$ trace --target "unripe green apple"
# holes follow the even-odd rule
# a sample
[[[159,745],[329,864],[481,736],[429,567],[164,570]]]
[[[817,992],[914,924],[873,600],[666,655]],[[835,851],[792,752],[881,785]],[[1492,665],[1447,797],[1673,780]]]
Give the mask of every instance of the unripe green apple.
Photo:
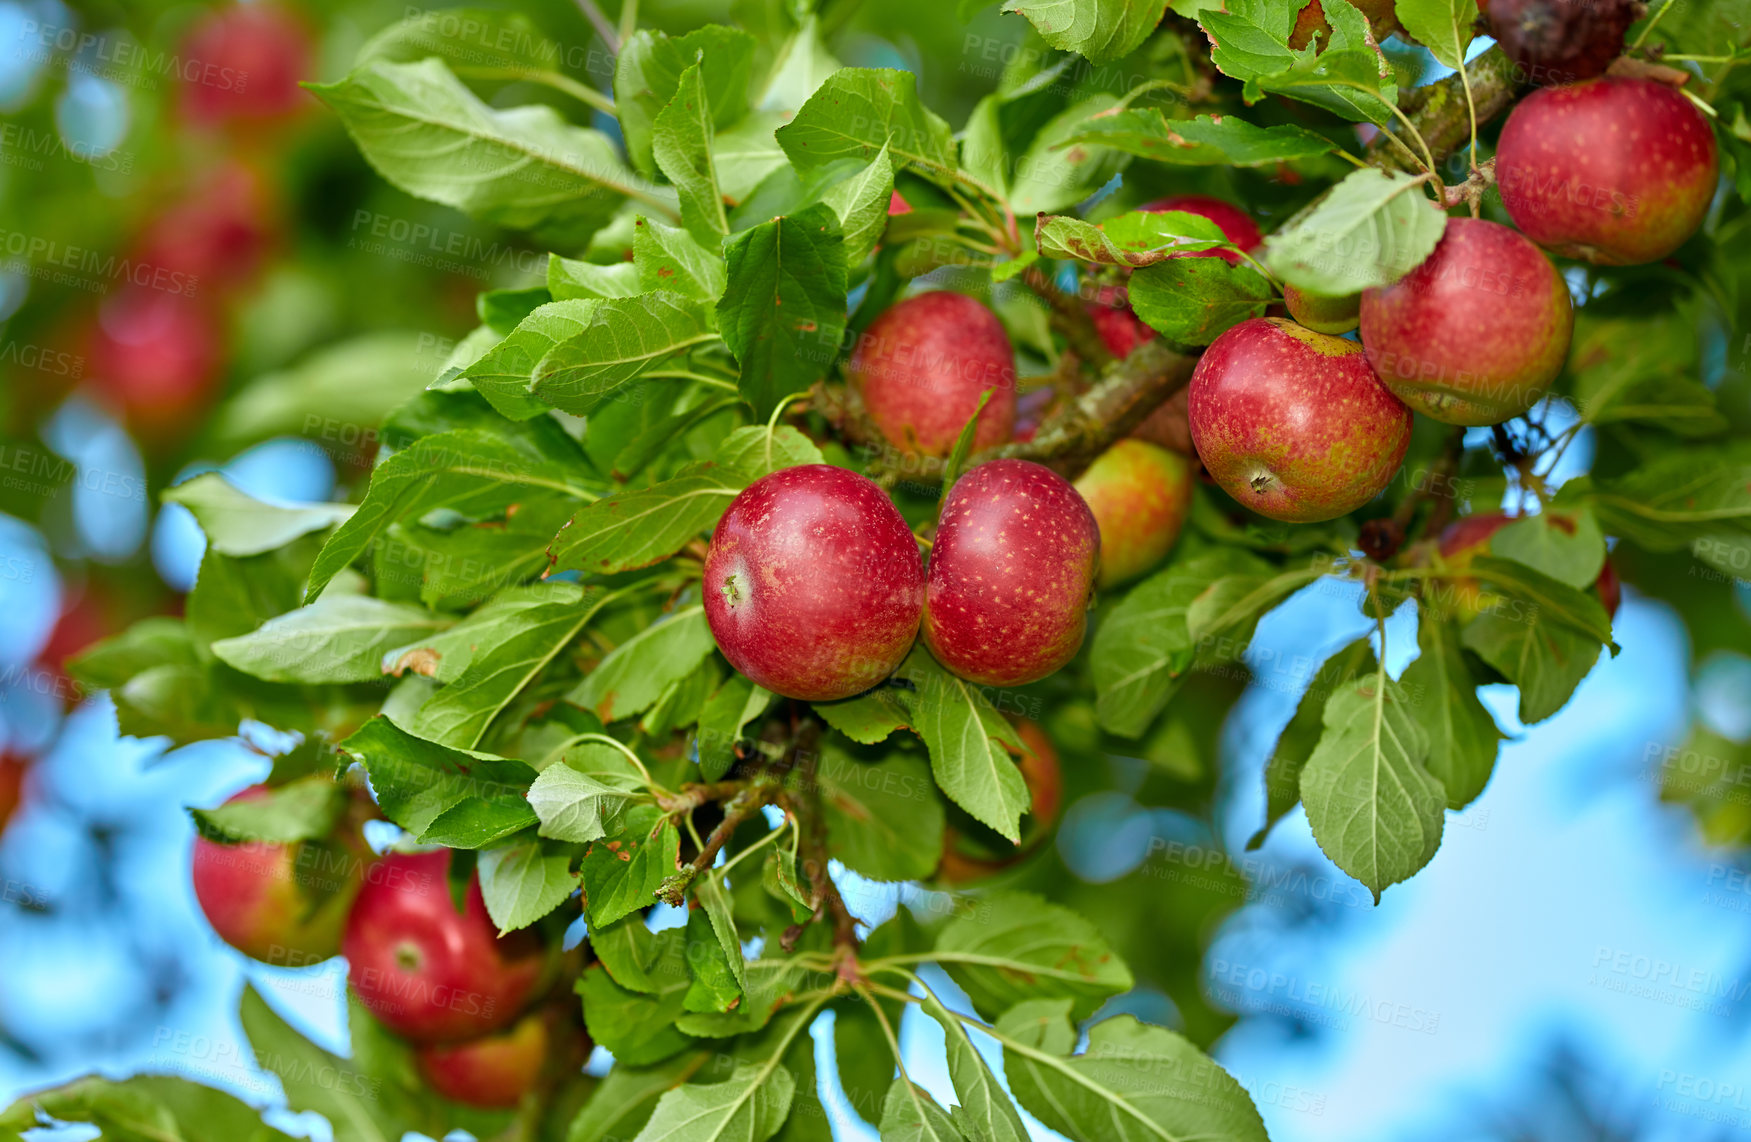
[[[1364,291],[1361,307],[1361,337],[1369,362],[1384,385],[1415,410],[1445,423],[1472,426],[1496,424],[1526,412],[1544,395],[1566,360],[1573,327],[1573,308],[1567,285],[1546,256],[1524,237],[1505,226],[1485,220],[1458,218],[1449,220],[1446,231],[1429,257],[1392,286]]]
[[[1049,468],[1024,460],[1002,459],[977,466],[956,481],[944,503],[929,562],[923,635],[934,657],[951,672],[969,681],[998,686],[1021,685],[1049,676],[1075,656],[1086,632],[1086,613],[1098,568],[1100,536],[1092,511],[1073,486]]]
[[[1303,292],[1290,285],[1285,285],[1283,291],[1284,300],[1290,315],[1300,324],[1317,332],[1333,335],[1340,335],[1358,328],[1362,297],[1359,293],[1341,297],[1333,297]]]
[[[1241,504],[1271,518],[1288,522],[1316,522],[1341,516],[1365,504],[1387,486],[1409,447],[1412,412],[1380,383],[1356,342],[1314,332],[1283,318],[1256,318],[1240,323],[1219,336],[1202,355],[1190,383],[1190,425],[1197,452],[1213,479]]]
[[[1193,465],[1185,456],[1139,439],[1120,440],[1099,456],[1075,483],[1099,525],[1101,558],[1098,586],[1107,590],[1151,569],[1167,554],[1177,540],[1190,509],[1194,478]]]

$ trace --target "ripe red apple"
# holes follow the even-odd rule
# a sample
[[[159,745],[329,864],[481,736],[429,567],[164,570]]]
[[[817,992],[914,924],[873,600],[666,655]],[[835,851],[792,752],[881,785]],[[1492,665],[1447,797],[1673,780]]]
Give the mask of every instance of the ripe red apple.
[[[1188,457],[1136,438],[1118,441],[1095,460],[1074,485],[1090,508],[1099,527],[1101,562],[1097,584],[1103,591],[1152,569],[1175,544],[1190,510],[1195,475]]]
[[[916,638],[924,601],[924,573],[915,537],[882,488],[858,474],[828,465],[805,465],[777,471],[753,483],[735,498],[715,528],[704,567],[703,593],[707,618],[720,650],[736,669],[774,693],[810,701],[832,700],[860,693],[887,677],[905,657]]]
[[[1298,323],[1317,332],[1333,335],[1340,335],[1356,329],[1359,324],[1362,297],[1359,293],[1341,297],[1332,297],[1304,292],[1286,283],[1283,289],[1283,297],[1290,316]]]
[[[1671,255],[1701,224],[1716,188],[1719,169],[1718,145],[1706,117],[1675,89],[1649,79],[1608,77],[1537,90],[1515,106],[1499,136],[1496,173],[1503,204],[1516,225],[1534,242],[1565,255],[1603,264],[1643,264]]]
[[[415,1048],[415,1062],[428,1084],[442,1096],[466,1105],[489,1109],[514,1109],[538,1084],[543,1072],[558,1074],[581,1065],[590,1052],[591,1044],[582,1028],[561,1025],[561,1021],[548,1012],[532,1012],[504,1031],[457,1043],[423,1043]],[[556,1050],[569,1056],[553,1065]]]
[[[1567,286],[1550,261],[1531,242],[1508,227],[1487,220],[1453,218],[1431,255],[1396,284],[1363,292],[1360,317],[1361,337],[1368,360],[1383,384],[1415,410],[1450,425],[1491,425],[1525,413],[1544,395],[1566,360],[1573,327],[1573,308]]]
[[[315,100],[298,86],[299,81],[316,77],[310,35],[302,21],[288,11],[267,3],[230,4],[203,17],[191,28],[180,45],[181,110],[186,120],[203,125],[259,125],[293,116],[314,108]]]
[[[1640,6],[1633,0],[1487,0],[1489,26],[1502,50],[1532,83],[1540,85],[1570,83],[1604,74],[1610,63],[1622,53],[1625,33],[1637,18]]]
[[[1023,837],[1019,846],[1000,841],[1008,851],[1000,855],[983,848],[978,850],[951,825],[945,827],[943,855],[938,874],[947,883],[959,885],[981,880],[1016,862],[1045,838],[1055,824],[1063,796],[1062,773],[1058,755],[1051,740],[1037,723],[1026,719],[1017,719],[1014,726],[1025,748],[1018,764],[1030,795],[1030,812],[1024,823]]]
[[[1287,522],[1316,522],[1341,516],[1368,502],[1389,483],[1409,446],[1412,412],[1380,384],[1358,343],[1310,331],[1283,318],[1255,318],[1234,326],[1215,340],[1200,359],[1190,383],[1190,424],[1197,452],[1214,480],[1235,499],[1258,513]]]
[[[348,912],[364,878],[365,868],[359,853],[345,848],[252,841],[227,845],[196,836],[192,856],[192,884],[202,910],[222,940],[252,958],[285,966],[298,966],[332,958],[338,951]],[[252,786],[231,797],[226,804],[258,800],[268,796],[267,786]]]
[[[7,822],[22,800],[22,788],[26,765],[24,759],[0,752],[0,834],[4,833]]]
[[[1447,568],[1456,574],[1445,582],[1444,598],[1428,599],[1427,604],[1439,609],[1451,609],[1463,622],[1476,617],[1482,610],[1482,588],[1477,580],[1464,574],[1477,556],[1491,554],[1491,540],[1494,534],[1517,518],[1498,512],[1473,514],[1456,521],[1444,529],[1437,543],[1437,548]],[[1609,618],[1614,618],[1621,600],[1621,585],[1608,557],[1594,583],[1594,589]]]
[[[393,853],[375,864],[355,902],[345,928],[341,947],[349,962],[349,982],[362,1004],[389,1029],[417,1043],[478,1038],[512,1023],[533,996],[544,975],[544,949],[528,928],[500,937],[486,911],[477,877],[471,879],[462,911],[454,905],[446,876],[451,856],[448,850],[414,854]]]
[[[209,398],[222,368],[222,334],[217,316],[196,296],[130,285],[103,303],[87,349],[91,373],[100,390],[118,406],[130,422],[152,433],[187,427],[191,417]]]
[[[1003,458],[977,466],[956,481],[944,503],[929,563],[922,635],[942,666],[966,680],[993,685],[1021,685],[1050,675],[1074,657],[1085,635],[1087,606],[1094,587],[1100,556],[1100,530],[1086,502],[1069,482],[1040,464]]]
[[[887,440],[898,447],[930,456],[946,457],[987,389],[993,393],[975,428],[974,449],[993,447],[1010,439],[1014,421],[1016,396],[1013,351],[1003,325],[985,305],[965,294],[937,290],[907,298],[884,311],[860,337],[845,366],[846,376],[861,394],[868,415]]]

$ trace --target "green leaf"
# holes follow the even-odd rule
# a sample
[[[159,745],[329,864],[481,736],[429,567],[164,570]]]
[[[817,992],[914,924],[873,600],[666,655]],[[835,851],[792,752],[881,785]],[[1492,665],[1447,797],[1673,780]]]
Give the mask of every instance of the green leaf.
[[[1072,259],[1099,264],[1138,267],[1153,265],[1182,254],[1230,246],[1226,236],[1214,222],[1203,216],[1180,211],[1155,212],[1133,211],[1096,224],[1065,216],[1039,215],[1036,224],[1036,242],[1041,256]]]
[[[551,108],[537,104],[496,111],[470,92],[438,58],[409,63],[368,62],[337,83],[309,85],[314,93],[334,109],[368,161],[386,179],[409,194],[451,206],[485,222],[517,229],[540,229],[578,242],[605,224],[628,196],[659,204],[663,200],[621,164],[611,141],[599,132],[570,125]]]
[[[575,987],[582,998],[586,1028],[594,1041],[615,1055],[617,1072],[622,1065],[638,1067],[661,1063],[698,1042],[678,1029],[675,1021],[684,1013],[683,1000],[690,983],[680,929],[660,934],[666,953],[652,973],[662,981],[660,993],[644,994],[620,987],[600,964],[584,970]]]
[[[643,291],[669,290],[692,295],[704,301],[715,303],[722,295],[726,282],[726,269],[715,238],[707,246],[694,239],[686,230],[667,226],[659,222],[641,218],[636,221],[633,236],[634,262]]]
[[[185,616],[189,632],[199,641],[213,642],[248,634],[269,621],[294,610],[298,605],[303,575],[313,557],[307,543],[300,542],[295,547],[257,556],[229,557],[209,548],[203,555],[194,588],[186,599]]]
[[[939,862],[945,819],[943,808],[934,791],[929,766],[917,755],[896,750],[868,757],[853,753],[831,737],[823,740],[817,771],[818,787],[827,826],[828,852],[858,874],[879,881],[919,880],[931,876]],[[1005,757],[1004,764],[1015,765]]]
[[[701,1051],[676,1056],[653,1066],[633,1067],[617,1057],[616,1064],[600,1082],[570,1125],[564,1142],[616,1142],[633,1137],[648,1120],[662,1094],[679,1086],[704,1067],[712,1056]]]
[[[948,492],[963,472],[977,430],[979,418],[995,390],[988,389],[981,393],[978,402],[958,436],[944,467],[942,481],[942,498],[946,499]]]
[[[454,619],[414,607],[362,595],[330,594],[311,604],[267,621],[252,633],[213,642],[213,654],[232,668],[269,681],[313,684],[363,682],[381,678],[381,659],[387,650],[454,626]]]
[[[570,869],[570,858],[564,854],[544,851],[539,842],[529,842],[482,852],[477,865],[484,902],[489,915],[501,934],[526,927],[545,916],[559,906],[577,886],[578,878]]]
[[[715,458],[721,466],[740,472],[745,483],[751,483],[775,471],[801,465],[826,463],[822,452],[810,439],[793,426],[781,425],[771,432],[764,426],[755,425],[736,429],[719,445]]]
[[[581,299],[596,299],[634,296],[650,290],[642,284],[641,270],[635,263],[621,262],[603,265],[569,259],[552,253],[549,258],[547,282],[549,292],[554,301]]]
[[[677,38],[649,30],[638,30],[624,42],[616,60],[614,87],[617,115],[630,156],[639,170],[653,174],[653,124],[678,91],[684,70],[697,63],[701,70],[701,84],[716,127],[722,129],[741,120],[748,110],[748,92],[757,42],[747,32],[719,25],[706,25]]]
[[[183,621],[165,616],[154,616],[139,621],[118,634],[92,645],[66,661],[65,668],[78,681],[94,689],[121,688],[136,675],[159,666],[195,667],[200,661],[195,645]]]
[[[511,438],[478,430],[465,430],[424,437],[386,459],[374,471],[368,492],[354,515],[328,539],[310,572],[306,602],[317,599],[336,574],[355,560],[395,522],[403,518],[417,518],[443,507],[468,517],[499,513],[536,489],[568,495],[581,500],[596,498],[594,493],[573,483],[567,468]]]
[[[1443,785],[1448,808],[1461,809],[1481,794],[1491,774],[1503,735],[1475,693],[1479,682],[1461,650],[1460,632],[1431,613],[1419,614],[1419,657],[1404,671],[1400,681],[1409,698],[1411,711],[1426,731],[1430,746],[1424,767]]]
[[[1111,94],[1100,94],[1078,101],[1045,123],[1013,165],[1013,177],[1008,179],[1009,206],[1018,216],[1065,209],[1095,193],[1122,169],[1125,160],[1121,153],[1090,145],[1065,147],[1062,141],[1080,131],[1087,122],[1113,108],[1118,100]]]
[[[1245,81],[1244,98],[1253,104],[1268,91],[1311,103],[1349,120],[1392,124],[1397,97],[1394,72],[1373,42],[1365,18],[1346,0],[1329,0],[1322,9],[1331,32],[1326,41],[1296,50],[1287,46],[1297,20],[1297,8],[1274,0],[1235,0],[1220,10],[1203,10],[1197,15],[1213,42],[1212,61],[1225,74]]]
[[[712,149],[714,129],[701,63],[690,64],[680,75],[674,96],[655,119],[652,132],[653,160],[679,192],[682,224],[700,242],[716,244],[730,229],[717,179]]]
[[[873,160],[860,171],[828,187],[819,198],[838,215],[843,236],[845,262],[848,267],[857,265],[876,249],[886,230],[895,172],[888,148],[885,144]]]
[[[1045,1004],[1032,1004],[1004,1015],[997,1026],[1011,1042],[1005,1045],[1004,1066],[1011,1088],[1024,1108],[1073,1142],[1164,1142],[1181,1139],[1220,1139],[1224,1142],[1267,1142],[1266,1130],[1248,1094],[1236,1080],[1182,1036],[1122,1014],[1092,1026],[1086,1053],[1068,1056],[1052,1048],[1074,1041],[1074,1033],[1062,1017],[1050,1021],[1041,1017]]]
[[[580,331],[553,345],[534,367],[532,390],[537,399],[560,410],[579,415],[587,414],[617,389],[664,360],[670,359],[693,347],[715,340],[709,308],[697,298],[671,292],[658,291],[627,298],[611,298],[595,302],[589,321]]]
[[[701,710],[695,739],[702,781],[716,781],[722,779],[734,764],[736,743],[742,739],[743,728],[767,709],[774,695],[740,674],[735,674],[714,693]]]
[[[1471,563],[1471,573],[1494,590],[1522,603],[1518,608],[1496,607],[1495,613],[1506,620],[1527,625],[1548,625],[1554,623],[1572,632],[1590,637],[1595,642],[1611,643],[1614,654],[1617,648],[1611,641],[1611,622],[1597,596],[1573,588],[1521,563],[1494,557],[1478,556]]]
[[[566,299],[538,306],[507,336],[457,375],[471,384],[501,415],[518,421],[548,414],[550,408],[535,397],[530,388],[535,367],[555,345],[578,335],[590,326],[596,311],[597,299]]]
[[[1654,425],[1683,436],[1705,436],[1723,431],[1729,423],[1717,407],[1716,394],[1701,381],[1698,327],[1704,319],[1684,305],[1678,311],[1644,319],[1617,316],[1602,318],[1578,312],[1568,367],[1572,377],[1573,402],[1583,421],[1596,425],[1630,421]]]
[[[1378,902],[1382,889],[1412,876],[1432,858],[1440,842],[1447,794],[1424,766],[1429,753],[1428,737],[1401,685],[1382,672],[1336,688],[1324,706],[1324,734],[1300,775],[1302,798],[1316,842],[1338,866],[1368,887]]]
[[[1069,999],[1079,1019],[1092,1014],[1105,1000],[1132,987],[1133,975],[1091,923],[1073,911],[1028,893],[1001,891],[981,895],[977,908],[956,916],[941,930],[932,958],[944,968],[981,1011],[1001,1012],[1027,999]]]
[[[270,1009],[252,984],[245,983],[241,1000],[240,1019],[254,1059],[279,1076],[289,1107],[295,1111],[314,1111],[329,1121],[336,1142],[398,1142],[407,1127],[397,1120],[387,1102],[375,1096],[382,1084],[380,1080],[357,1071],[349,1060],[333,1055],[306,1039]]]
[[[951,1013],[932,995],[925,995],[921,1010],[943,1028],[950,1077],[959,1103],[952,1113],[952,1120],[964,1128],[961,1132],[977,1142],[1028,1142],[1029,1135],[1012,1101],[968,1035],[965,1025]]]
[[[525,825],[535,825],[537,818],[524,799],[536,772],[522,762],[465,752],[420,739],[379,714],[339,744],[341,750],[366,767],[377,802],[386,817],[418,837],[441,815],[459,804],[479,800],[506,812],[526,814]]]
[[[229,803],[213,809],[193,809],[191,813],[201,834],[208,839],[228,844],[287,844],[328,837],[346,806],[346,797],[334,781],[324,775],[316,775],[274,788],[263,797]]]
[[[464,749],[475,748],[495,719],[544,672],[614,595],[601,589],[588,593],[571,583],[549,583],[515,590],[543,601],[520,611],[516,625],[505,633],[504,639],[474,654],[463,673],[438,691],[420,709],[412,729],[423,738]]]
[[[1292,226],[1266,238],[1264,262],[1286,283],[1309,293],[1339,297],[1395,282],[1427,258],[1444,233],[1447,217],[1425,194],[1416,176],[1371,168],[1352,172]]]
[[[1229,546],[1201,555],[1183,556],[1137,585],[1098,623],[1092,643],[1089,668],[1097,692],[1096,717],[1104,729],[1124,737],[1140,737],[1173,695],[1193,661],[1196,649],[1187,624],[1187,613],[1194,600],[1215,582],[1230,575],[1259,573],[1268,566],[1256,557]]]
[[[627,803],[644,796],[644,780],[616,748],[599,742],[585,742],[567,751],[562,761],[544,768],[528,791],[528,803],[540,820],[539,835],[559,840],[580,843],[603,839]]]
[[[1151,265],[1131,275],[1128,299],[1140,319],[1171,340],[1190,345],[1206,345],[1228,329],[1242,321],[1263,315],[1276,294],[1269,280],[1248,266],[1232,266],[1218,258],[1177,258]]]
[[[1464,66],[1466,51],[1472,40],[1474,26],[1478,21],[1478,12],[1475,0],[1397,0],[1395,11],[1398,19],[1407,31],[1444,65],[1454,69]]]
[[[448,8],[411,15],[376,34],[357,52],[355,65],[377,60],[409,64],[432,56],[442,59],[458,77],[508,82],[538,74],[559,74],[565,51],[520,13],[477,8]]]
[[[1291,565],[1287,570],[1266,567],[1218,579],[1192,601],[1186,612],[1187,633],[1202,662],[1225,662],[1238,660],[1251,641],[1259,619],[1293,593],[1323,578],[1332,569],[1329,560],[1314,558],[1302,566]]]
[[[1258,127],[1234,115],[1202,115],[1189,119],[1168,120],[1158,108],[1132,108],[1087,119],[1057,145],[1094,144],[1167,164],[1190,166],[1261,166],[1317,158],[1338,149],[1330,140],[1305,129],[1289,125]]]
[[[211,472],[198,475],[164,492],[163,500],[186,507],[199,523],[211,549],[224,555],[237,557],[257,555],[281,548],[300,536],[329,528],[346,520],[355,511],[350,504],[309,504],[286,506],[264,503],[236,489],[222,474]]]
[[[1130,54],[1153,33],[1165,14],[1167,0],[1006,0],[1002,12],[1021,14],[1031,22],[1043,40],[1053,48],[1077,53],[1098,66],[1110,63]]]
[[[1248,851],[1260,847],[1273,826],[1300,802],[1300,775],[1323,735],[1325,704],[1335,691],[1365,676],[1372,677],[1379,671],[1369,636],[1364,636],[1335,653],[1323,663],[1310,682],[1290,720],[1281,733],[1265,769],[1266,803],[1266,821],[1247,843]]]
[[[567,695],[568,700],[592,710],[606,723],[636,714],[651,706],[666,687],[692,672],[715,646],[702,604],[694,604],[673,613],[639,631],[609,653],[589,676]]]
[[[1584,508],[1574,512],[1553,508],[1533,516],[1527,516],[1505,526],[1491,536],[1489,549],[1494,556],[1524,564],[1568,586],[1583,590],[1591,587],[1598,577],[1606,559],[1605,537],[1592,510]]]
[[[739,936],[732,914],[730,900],[725,890],[721,874],[709,870],[695,882],[694,891],[697,912],[702,912],[707,921],[706,928],[715,942],[719,961],[730,976],[729,985],[735,987],[737,997],[747,985],[746,966]],[[710,1009],[717,1011],[728,1010],[729,1003]],[[689,941],[693,940],[693,924],[689,920]]]
[[[911,1083],[904,1076],[895,1079],[883,1102],[879,1126],[882,1142],[965,1142],[965,1137],[955,1126],[948,1113],[940,1107],[926,1090]]]
[[[895,674],[915,687],[902,698],[910,714],[910,723],[927,745],[937,786],[968,813],[1013,842],[1020,841],[1020,815],[1028,809],[1029,794],[1014,757],[1023,751],[1014,730],[978,687],[944,670],[920,642]]]
[[[501,519],[483,520],[444,528],[409,522],[393,525],[390,534],[398,555],[405,554],[417,569],[420,601],[428,606],[460,606],[477,604],[508,586],[523,585],[536,578],[549,567],[548,546],[576,509],[576,499],[552,495],[530,497]]]
[[[232,1142],[292,1142],[291,1137],[262,1123],[261,1112],[228,1093],[184,1079],[163,1075],[137,1075],[120,1081],[90,1076],[27,1095],[0,1114],[0,1139],[22,1140],[24,1131],[38,1132],[40,1115],[56,1123],[89,1123],[99,1128],[99,1137],[134,1142],[225,1140]]]
[[[376,426],[397,406],[419,394],[432,379],[431,358],[420,333],[385,332],[358,336],[309,353],[289,367],[256,377],[239,393],[229,398],[215,414],[212,429],[216,441],[229,448],[278,435],[317,435],[334,459],[363,464],[371,458]],[[313,424],[312,410],[321,410]]]
[[[909,728],[911,716],[901,695],[895,690],[882,688],[872,690],[855,697],[832,702],[811,703],[812,707],[828,724],[855,742],[871,746],[884,740],[897,730]]]
[[[818,204],[795,215],[766,222],[736,236],[726,245],[729,287],[716,309],[724,340],[741,366],[740,390],[760,419],[766,419],[784,397],[807,390],[835,362],[846,321],[846,256],[838,218],[830,206]]]
[[[778,1132],[788,1116],[796,1084],[788,1069],[773,1060],[761,1065],[738,1061],[728,1079],[707,1085],[687,1084],[663,1094],[650,1120],[634,1142],[764,1142]]]
[[[692,540],[712,528],[744,485],[736,470],[709,463],[696,466],[674,478],[647,488],[620,492],[582,507],[554,538],[551,551],[554,570],[577,569],[588,574],[610,574],[649,566],[673,556]]]
[[[623,810],[620,821],[623,830],[617,836],[592,842],[581,867],[589,921],[592,926],[607,925],[653,902],[663,881],[678,870],[679,831],[655,805],[633,804]]]
[[[1694,539],[1727,529],[1739,531],[1751,526],[1751,448],[1739,444],[1719,447],[1689,447],[1644,461],[1623,477],[1596,481],[1595,506],[1606,529],[1652,551],[1670,551],[1686,546]]]
[[[1465,627],[1461,642],[1520,689],[1519,718],[1527,726],[1557,714],[1595,665],[1601,650],[1600,639],[1544,619],[1541,612],[1498,608],[1484,612]]]
[[[798,169],[806,171],[848,157],[868,164],[885,148],[897,168],[917,165],[926,176],[940,177],[956,169],[955,144],[948,124],[923,106],[916,92],[916,78],[911,72],[887,69],[845,68],[833,73],[797,112],[793,119],[775,133],[778,143]]]

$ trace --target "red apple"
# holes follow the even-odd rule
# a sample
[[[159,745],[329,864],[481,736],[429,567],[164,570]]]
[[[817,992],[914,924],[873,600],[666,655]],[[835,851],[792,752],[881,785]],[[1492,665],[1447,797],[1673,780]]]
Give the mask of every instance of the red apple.
[[[188,426],[190,418],[208,399],[222,368],[222,334],[218,320],[209,307],[193,296],[131,285],[104,302],[87,350],[91,373],[100,390],[122,410],[130,422],[151,431],[168,431]]]
[[[262,269],[279,227],[272,186],[259,172],[244,163],[232,161],[206,174],[182,201],[175,203],[152,220],[139,240],[136,261],[158,275],[182,275],[163,279],[169,287],[193,294],[203,288],[235,286],[253,280]]]
[[[956,481],[944,503],[929,563],[923,635],[935,658],[952,673],[976,683],[1005,686],[1021,685],[1050,675],[1073,658],[1084,638],[1088,603],[1094,587],[1100,556],[1100,530],[1086,502],[1069,482],[1040,464],[1004,458],[977,466]]]
[[[192,856],[192,884],[202,910],[222,940],[252,958],[284,966],[299,966],[332,958],[340,949],[341,933],[364,876],[364,864],[357,852],[310,844],[287,844],[253,841],[227,845],[196,836]],[[226,804],[255,801],[268,796],[267,786],[252,786],[231,797]]]
[[[1362,297],[1359,293],[1341,297],[1332,297],[1304,292],[1286,283],[1283,288],[1284,301],[1291,317],[1300,324],[1317,332],[1338,336],[1358,328]]]
[[[1014,355],[1006,332],[994,314],[976,299],[962,293],[938,291],[916,295],[893,305],[872,322],[854,348],[845,367],[846,376],[859,391],[870,418],[890,444],[929,456],[946,457],[987,389],[992,393],[975,429],[974,449],[988,448],[1011,439],[1016,403]]]
[[[533,996],[544,975],[544,952],[536,936],[526,928],[500,938],[486,910],[477,877],[470,880],[463,909],[455,906],[447,879],[449,850],[414,854],[391,854],[375,864],[355,902],[345,928],[341,947],[349,962],[349,982],[362,1004],[389,1029],[416,1043],[476,1038],[512,1024]]]
[[[1429,257],[1392,286],[1364,291],[1360,314],[1361,338],[1369,361],[1384,385],[1415,410],[1445,423],[1471,426],[1495,424],[1527,412],[1545,393],[1566,359],[1573,327],[1573,307],[1566,284],[1549,260],[1526,238],[1505,226],[1485,220],[1454,218]]]
[[[1200,359],[1190,383],[1190,423],[1196,450],[1213,479],[1243,505],[1271,518],[1289,522],[1316,522],[1341,516],[1365,504],[1388,485],[1409,446],[1412,412],[1381,385],[1356,342],[1310,331],[1283,318],[1256,318],[1238,324],[1218,337]]]
[[[22,800],[22,788],[26,766],[25,760],[6,753],[0,753],[0,833],[4,832],[7,823]]]
[[[1014,726],[1025,748],[1018,764],[1030,795],[1030,809],[1020,845],[1007,846],[1011,851],[999,856],[987,851],[974,851],[972,843],[964,839],[952,825],[945,827],[943,855],[938,874],[947,883],[959,885],[984,879],[1017,861],[1047,836],[1056,821],[1063,795],[1062,774],[1059,757],[1051,740],[1037,723],[1026,719],[1017,719]]]
[[[284,9],[265,3],[231,4],[204,15],[184,37],[179,50],[182,113],[189,121],[205,125],[233,124],[254,126],[294,116],[315,107],[314,98],[298,86],[300,80],[314,78],[315,69],[309,33],[300,19]]]
[[[1074,484],[1090,508],[1099,527],[1101,560],[1098,584],[1103,591],[1152,569],[1174,547],[1189,512],[1195,476],[1191,462],[1183,455],[1135,438],[1119,441],[1100,455]]]
[[[441,1096],[466,1105],[489,1109],[509,1109],[518,1106],[529,1093],[537,1088],[543,1071],[557,1073],[580,1066],[589,1053],[591,1043],[581,1028],[557,1026],[558,1021],[546,1013],[536,1012],[524,1017],[507,1030],[459,1043],[423,1043],[415,1048],[415,1062],[428,1084]],[[551,1066],[551,1058],[557,1049],[571,1057],[560,1061],[564,1066]]]
[[[1482,589],[1477,580],[1464,574],[1478,555],[1491,555],[1491,538],[1501,528],[1516,521],[1516,517],[1495,512],[1474,514],[1455,521],[1443,530],[1436,546],[1447,568],[1456,574],[1446,582],[1451,600],[1429,599],[1428,604],[1440,610],[1443,602],[1450,602],[1452,610],[1463,622],[1480,614]],[[1614,618],[1621,600],[1621,585],[1608,557],[1594,583],[1594,589],[1609,618]]]
[[[827,465],[805,465],[777,471],[753,483],[734,499],[715,528],[704,567],[703,593],[707,618],[720,650],[736,669],[774,693],[813,702],[844,698],[870,688],[888,676],[906,656],[916,638],[924,600],[924,573],[915,537],[884,491],[864,476]]]
[[[1559,253],[1601,264],[1643,264],[1671,255],[1701,224],[1716,189],[1719,167],[1718,147],[1708,120],[1675,89],[1649,79],[1605,77],[1567,86],[1540,88],[1515,106],[1501,132],[1495,169],[1503,204],[1516,225],[1532,240]]]
[[[1532,83],[1540,85],[1570,83],[1604,74],[1609,64],[1623,52],[1625,34],[1643,7],[1632,0],[1487,0],[1489,26],[1503,52]]]

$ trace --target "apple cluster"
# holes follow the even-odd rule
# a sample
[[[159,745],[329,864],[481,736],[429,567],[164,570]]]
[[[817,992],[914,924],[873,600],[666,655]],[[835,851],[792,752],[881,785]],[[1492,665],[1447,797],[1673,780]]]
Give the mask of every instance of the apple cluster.
[[[221,843],[197,836],[192,857],[192,885],[204,913],[220,938],[253,958],[287,967],[314,964],[344,952],[348,961],[348,984],[359,1001],[381,1024],[413,1045],[416,1066],[435,1091],[460,1103],[487,1108],[513,1108],[558,1066],[580,1066],[591,1048],[573,1001],[543,1004],[558,975],[558,952],[531,929],[499,935],[486,909],[476,873],[453,884],[450,850],[373,856],[356,832],[337,841]],[[237,794],[228,804],[262,799],[269,791],[260,785]]]

